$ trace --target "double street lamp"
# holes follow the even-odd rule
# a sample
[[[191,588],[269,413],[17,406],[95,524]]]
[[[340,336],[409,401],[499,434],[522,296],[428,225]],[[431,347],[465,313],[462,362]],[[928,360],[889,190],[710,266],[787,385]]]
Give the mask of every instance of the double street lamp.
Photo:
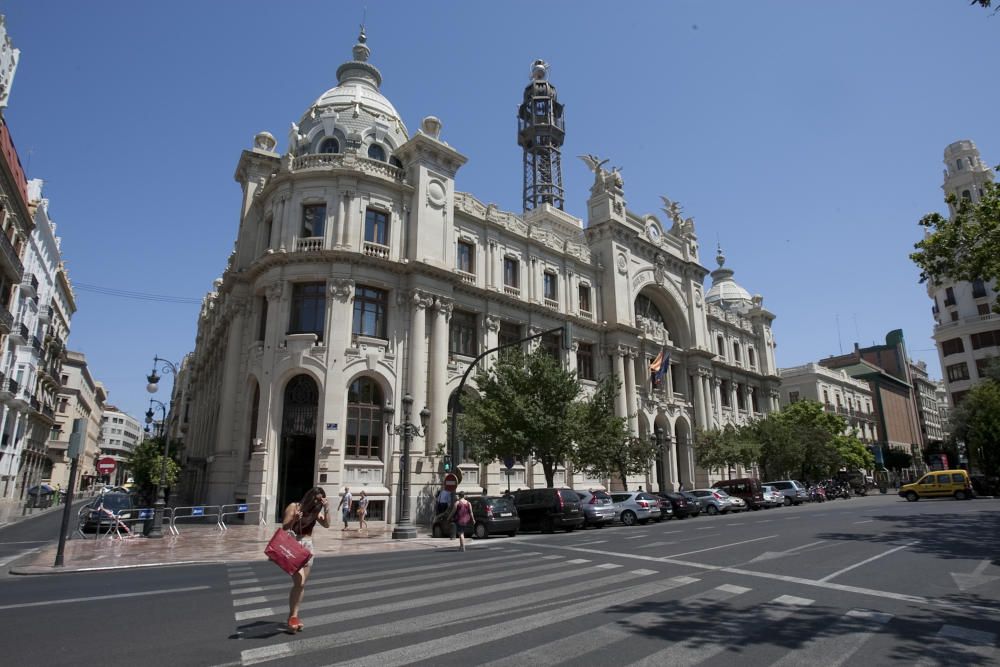
[[[419,427],[411,422],[412,396],[406,393],[401,400],[403,411],[402,422],[398,425],[393,425],[392,421],[394,413],[392,406],[385,406],[384,413],[388,434],[395,434],[402,437],[402,447],[400,455],[400,468],[398,518],[392,533],[392,539],[411,539],[417,537],[416,527],[411,523],[409,500],[410,487],[409,454],[411,443],[414,437],[424,437],[427,428],[430,412],[426,406],[419,412],[420,422]]]
[[[160,437],[164,440],[165,446],[161,467],[159,481],[156,486],[156,499],[154,505],[154,513],[153,524],[148,537],[153,538],[163,538],[162,527],[165,504],[165,496],[167,465],[169,457],[169,435],[166,430],[167,412],[167,405],[151,397],[149,409],[145,412],[145,421],[147,425],[153,424],[154,410],[154,405],[161,410],[160,426],[158,430]],[[157,392],[160,379],[157,370],[165,374],[170,373],[177,377],[178,369],[176,364],[154,355],[154,364],[151,372],[147,377],[147,391],[152,394]]]

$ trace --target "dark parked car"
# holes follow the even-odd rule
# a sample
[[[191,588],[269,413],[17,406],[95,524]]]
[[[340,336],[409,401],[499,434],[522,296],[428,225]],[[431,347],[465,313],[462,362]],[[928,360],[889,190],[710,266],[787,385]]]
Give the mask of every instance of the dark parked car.
[[[731,496],[741,498],[751,510],[760,510],[767,504],[764,499],[762,486],[760,482],[757,478],[738,478],[719,481],[714,484],[713,488],[724,490]]]
[[[696,500],[690,499],[680,493],[667,492],[659,494],[665,501],[669,502],[673,510],[673,517],[680,519],[698,516],[701,512],[700,504]]]
[[[80,510],[80,531],[85,532],[112,532],[118,524],[121,531],[131,530],[137,518],[136,506],[133,496],[125,493],[104,493],[96,497]]]
[[[504,497],[492,496],[468,497],[472,508],[474,521],[472,533],[476,538],[484,539],[493,534],[504,534],[514,537],[520,526],[520,520],[512,499]],[[432,526],[432,536],[436,538],[450,536],[451,522],[447,522],[448,511],[435,516]]]
[[[539,488],[516,491],[514,495],[514,502],[521,521],[521,529],[526,530],[540,530],[544,532],[552,532],[557,529],[563,529],[568,532],[583,526],[585,520],[579,495],[574,490],[566,488]]]
[[[590,526],[602,528],[606,525],[610,525],[614,520],[615,513],[611,496],[605,491],[598,490],[594,491],[578,491],[577,494],[580,498],[585,519],[583,528]]]

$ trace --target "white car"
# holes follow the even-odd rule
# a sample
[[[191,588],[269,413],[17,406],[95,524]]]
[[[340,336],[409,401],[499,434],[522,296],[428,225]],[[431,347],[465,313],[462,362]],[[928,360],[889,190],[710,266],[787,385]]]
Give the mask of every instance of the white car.
[[[784,505],[784,495],[774,487],[769,485],[763,485],[762,487],[764,498],[764,503],[766,507],[778,507]]]

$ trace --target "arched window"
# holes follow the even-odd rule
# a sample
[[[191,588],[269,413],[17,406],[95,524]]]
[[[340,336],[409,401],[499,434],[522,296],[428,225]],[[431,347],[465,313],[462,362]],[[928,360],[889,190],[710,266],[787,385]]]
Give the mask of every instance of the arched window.
[[[383,421],[383,411],[384,403],[382,393],[379,387],[371,378],[361,377],[351,384],[348,395],[346,441],[346,454],[348,458],[369,459],[382,459],[382,448],[384,428]]]
[[[659,310],[647,296],[641,294],[636,298],[635,305],[636,317],[644,317],[665,327],[666,329],[666,324],[662,315]]]
[[[368,158],[384,162],[386,161],[386,154],[384,149],[380,145],[376,144],[371,144],[368,149]]]
[[[332,137],[324,139],[320,145],[319,153],[340,153],[340,148],[339,143],[337,139]]]

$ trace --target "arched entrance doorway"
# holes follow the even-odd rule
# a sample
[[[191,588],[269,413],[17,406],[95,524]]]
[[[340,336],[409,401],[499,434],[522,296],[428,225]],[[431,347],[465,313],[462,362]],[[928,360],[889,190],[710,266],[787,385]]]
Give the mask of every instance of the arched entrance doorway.
[[[279,454],[276,519],[280,520],[284,508],[291,502],[297,502],[314,485],[315,471],[316,428],[319,391],[316,383],[309,375],[298,375],[291,380],[285,388],[281,437],[281,446]]]

